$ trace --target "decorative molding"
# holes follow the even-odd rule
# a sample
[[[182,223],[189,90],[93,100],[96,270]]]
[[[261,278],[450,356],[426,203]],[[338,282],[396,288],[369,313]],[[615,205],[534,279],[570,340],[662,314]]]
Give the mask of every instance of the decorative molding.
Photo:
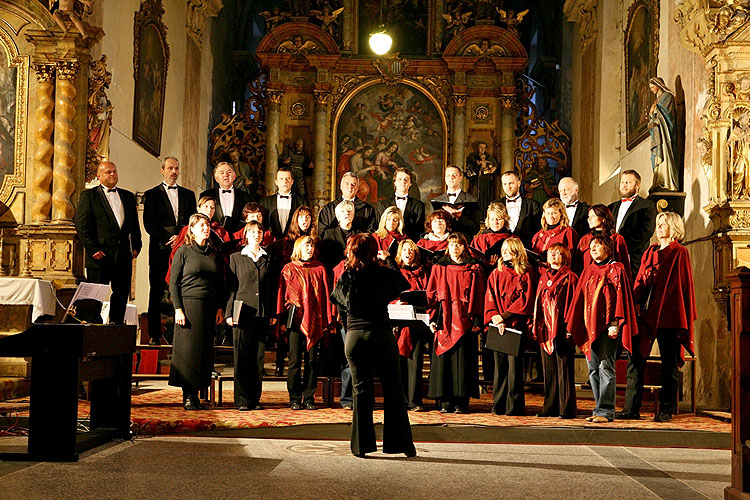
[[[467,95],[465,94],[457,94],[459,93],[452,95],[452,101],[455,108],[465,108],[467,101]]]
[[[721,107],[719,97],[717,91],[717,72],[718,62],[715,56],[708,61],[708,66],[707,89],[707,93],[710,97],[710,101],[708,107],[708,117],[712,120],[717,120],[721,115]]]
[[[306,111],[306,107],[303,102],[299,101],[295,101],[290,107],[291,116],[300,117],[304,115]]]
[[[500,110],[502,114],[508,114],[515,111],[516,105],[516,98],[514,94],[504,94],[499,97]]]
[[[447,78],[435,76],[419,76],[414,79],[426,87],[439,104],[442,109],[447,109],[449,99],[448,97],[451,93],[451,86],[449,81]]]
[[[333,80],[335,85],[335,89],[332,95],[332,110],[334,113],[343,98],[354,88],[366,80],[377,78],[369,75],[346,75],[342,76],[334,75]]]
[[[202,46],[206,19],[210,17],[216,17],[223,7],[223,0],[188,0],[186,16],[186,29],[188,34],[195,42],[200,49]]]
[[[294,35],[292,38],[281,43],[277,46],[275,52],[278,53],[287,53],[292,55],[313,54],[317,54],[323,52],[316,42],[311,39],[305,39],[300,35]]]
[[[75,190],[75,183],[72,174],[76,161],[75,151],[72,146],[76,138],[76,132],[73,121],[76,113],[75,103],[74,102],[77,92],[74,81],[80,66],[76,61],[59,61],[56,68],[57,78],[55,97],[56,102],[54,124],[54,155],[52,209],[52,219],[58,222],[71,222],[75,211],[71,200],[71,196]]]
[[[579,6],[580,21],[579,34],[582,50],[585,50],[591,42],[595,40],[598,34],[597,12],[598,4],[596,0],[587,5],[583,4]]]
[[[405,69],[409,66],[410,62],[406,59],[401,57],[397,54],[384,57],[373,60],[372,64],[378,72],[380,74],[382,83],[391,86],[395,86],[401,83]]]
[[[267,89],[267,92],[269,103],[273,105],[280,105],[284,94],[284,90],[271,89]]]
[[[750,229],[750,209],[735,209],[735,212],[729,216],[729,223],[733,229]]]
[[[35,68],[38,82],[37,89],[37,103],[35,114],[37,125],[35,132],[34,174],[32,181],[32,222],[36,223],[49,220],[52,205],[50,189],[53,177],[52,161],[54,146],[52,142],[52,136],[54,129],[54,120],[53,116],[54,108],[55,65],[37,65]]]
[[[328,103],[331,96],[331,93],[327,91],[314,90],[315,108],[316,112],[321,111],[325,111],[328,107]]]
[[[56,74],[57,80],[65,80],[74,81],[78,73],[80,68],[80,64],[76,61],[61,61],[56,64]]]

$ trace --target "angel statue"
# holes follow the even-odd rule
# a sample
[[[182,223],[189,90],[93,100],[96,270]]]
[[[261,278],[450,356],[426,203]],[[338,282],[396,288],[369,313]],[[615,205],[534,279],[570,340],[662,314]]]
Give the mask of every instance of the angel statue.
[[[463,31],[466,27],[466,25],[469,21],[473,12],[470,11],[465,13],[454,13],[453,15],[449,14],[441,13],[441,16],[445,19],[446,23],[445,29],[450,38]]]
[[[497,44],[492,45],[488,38],[483,38],[479,44],[473,43],[467,46],[463,53],[464,56],[479,56],[480,58],[501,57],[506,54],[501,45]]]
[[[333,37],[335,37],[336,27],[338,24],[337,18],[344,10],[344,6],[334,10],[331,9],[330,5],[327,3],[322,6],[323,11],[315,10],[310,11],[310,15],[322,22],[321,28],[326,32]]]
[[[278,6],[274,6],[271,11],[267,11],[259,12],[259,15],[263,17],[265,22],[265,27],[266,33],[270,32],[274,28],[280,24],[286,21],[290,16],[290,12],[281,12]]]
[[[49,9],[52,10],[57,3],[57,8],[53,11],[52,16],[58,25],[67,36],[68,28],[64,18],[68,18],[72,22],[81,34],[84,39],[87,37],[82,19],[84,15],[90,15],[93,11],[93,0],[49,0]]]
[[[306,53],[314,54],[319,52],[317,45],[311,40],[303,41],[302,35],[294,35],[291,40],[288,40],[280,44],[277,49],[277,53],[287,53],[295,55]]]
[[[506,29],[517,37],[519,37],[518,25],[522,22],[522,19],[529,13],[529,8],[521,12],[516,14],[513,9],[504,10],[499,7],[495,7],[497,11],[500,16],[500,20],[506,25]]]

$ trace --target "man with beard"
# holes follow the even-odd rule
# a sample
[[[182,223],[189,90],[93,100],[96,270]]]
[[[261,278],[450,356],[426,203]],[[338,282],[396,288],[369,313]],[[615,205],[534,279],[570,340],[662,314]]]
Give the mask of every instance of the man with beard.
[[[578,199],[579,187],[577,182],[571,177],[563,177],[558,184],[558,189],[561,201],[565,204],[566,210],[570,223],[569,225],[575,230],[579,237],[587,234],[590,230],[587,220],[589,205],[583,202]]]

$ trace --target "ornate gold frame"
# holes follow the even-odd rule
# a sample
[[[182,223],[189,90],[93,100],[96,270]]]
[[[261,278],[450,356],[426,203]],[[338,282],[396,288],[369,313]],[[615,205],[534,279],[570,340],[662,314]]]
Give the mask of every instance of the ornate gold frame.
[[[330,200],[333,201],[337,196],[336,175],[337,159],[337,135],[340,116],[350,100],[365,89],[374,85],[384,83],[382,77],[378,76],[374,76],[370,78],[357,83],[351,90],[338,100],[334,100],[334,108],[331,127],[332,131],[331,151],[330,188]],[[423,93],[437,109],[440,116],[443,132],[443,143],[442,147],[443,161],[443,171],[448,162],[448,135],[450,132],[448,125],[448,119],[445,113],[444,107],[440,104],[440,100],[426,87],[417,81],[406,77],[398,80],[398,84],[404,84],[412,87]],[[343,85],[347,84],[343,81]]]
[[[17,47],[11,36],[4,30],[0,28],[0,42],[9,65],[17,68],[16,110],[15,131],[14,171],[13,175],[5,175],[0,188],[0,203],[8,205],[14,186],[25,186],[26,146],[26,138],[28,95],[28,82],[30,62],[30,56],[20,55]]]

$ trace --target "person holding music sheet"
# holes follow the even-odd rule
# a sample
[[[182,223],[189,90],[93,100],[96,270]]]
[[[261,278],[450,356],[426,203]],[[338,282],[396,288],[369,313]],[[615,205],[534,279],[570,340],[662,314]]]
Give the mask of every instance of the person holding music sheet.
[[[477,374],[477,333],[481,330],[486,278],[481,264],[470,255],[467,241],[463,233],[452,233],[448,238],[448,248],[445,256],[438,260],[432,268],[427,287],[428,302],[434,305],[435,309],[430,326],[434,334],[434,341],[428,397],[439,400],[442,413],[468,413],[470,397],[479,397]]]
[[[401,210],[404,221],[403,233],[414,241],[419,239],[423,230],[425,219],[425,204],[418,199],[409,195],[412,185],[412,172],[403,167],[399,167],[394,170],[393,176],[394,196],[378,202],[378,213],[383,214],[389,206],[396,206]]]
[[[549,198],[542,207],[541,228],[533,237],[531,250],[541,255],[546,258],[545,253],[550,246],[555,243],[561,243],[568,249],[571,254],[575,252],[578,241],[578,236],[574,229],[570,228],[568,217],[565,209],[565,205],[557,198]]]
[[[351,451],[356,457],[363,457],[368,453],[377,451],[372,413],[375,400],[373,380],[377,373],[383,390],[384,408],[383,453],[403,453],[408,457],[416,456],[400,374],[398,350],[392,331],[387,309],[388,304],[409,287],[405,278],[397,271],[377,263],[377,246],[372,236],[365,234],[356,234],[347,241],[345,269],[331,295],[331,300],[343,317],[347,333],[345,348],[346,357],[351,368],[354,391],[354,409],[352,422]]]
[[[378,230],[373,234],[379,250],[379,256],[381,251],[384,258],[386,253],[390,256],[389,251],[392,244],[396,241],[396,245],[406,237],[403,233],[404,223],[403,216],[400,209],[395,206],[390,206],[384,211],[380,219]],[[395,253],[391,257],[395,257]]]
[[[638,329],[631,289],[631,284],[624,267],[620,262],[613,260],[614,246],[612,239],[601,235],[595,235],[590,242],[590,253],[595,263],[585,268],[579,279],[571,305],[566,316],[567,330],[586,356],[588,363],[589,378],[595,401],[595,410],[586,420],[595,423],[605,423],[615,419],[615,358],[619,344],[632,353],[633,338],[638,334]]]
[[[453,220],[453,232],[459,232],[463,234],[468,242],[480,230],[480,219],[479,206],[476,197],[462,190],[464,175],[460,167],[453,165],[446,166],[444,178],[446,186],[446,192],[436,197],[432,200],[433,208],[438,209],[442,209],[449,213]]]
[[[226,324],[233,327],[234,345],[234,402],[240,411],[255,410],[262,409],[260,402],[266,337],[268,330],[270,316],[276,312],[273,308],[274,292],[269,270],[269,256],[261,247],[264,232],[261,224],[257,221],[249,221],[246,230],[246,244],[240,252],[231,255],[227,280],[229,295],[226,308]]]
[[[484,303],[484,323],[497,327],[497,335],[528,335],[532,319],[538,274],[530,263],[521,239],[515,236],[505,240],[502,245],[501,254],[502,260],[489,276]],[[495,367],[493,386],[493,402],[492,413],[498,415],[525,415],[525,400],[523,370],[523,346],[524,340],[522,336],[518,356],[498,351],[494,355]],[[506,331],[511,328],[514,332]]]
[[[442,252],[447,248],[449,235],[452,228],[453,220],[452,216],[447,212],[443,210],[435,210],[428,215],[425,221],[425,229],[426,233],[423,236],[416,244],[421,248],[433,252]]]
[[[512,235],[509,229],[510,219],[505,205],[498,202],[493,202],[488,205],[485,223],[486,228],[483,230],[472,239],[471,247],[481,252],[488,258],[488,263],[494,267],[499,259],[499,253],[494,253],[490,255],[485,254],[496,246],[496,245]]]
[[[633,294],[639,316],[640,334],[628,361],[627,386],[624,411],[617,413],[617,418],[632,418],[639,414],[643,390],[645,365],[654,340],[658,340],[661,359],[661,388],[659,392],[660,412],[653,419],[658,422],[670,421],[675,410],[679,380],[679,368],[684,362],[684,349],[693,354],[693,323],[697,317],[689,252],[680,243],[684,236],[684,225],[681,217],[673,212],[662,212],[656,216],[656,234],[658,243],[649,247],[643,255]]]
[[[588,223],[590,228],[590,232],[582,236],[578,244],[578,257],[576,260],[578,263],[575,270],[579,273],[594,262],[590,252],[590,243],[594,236],[599,235],[612,239],[614,250],[613,260],[622,263],[629,277],[631,277],[631,272],[629,256],[627,246],[623,237],[619,234],[615,232],[614,219],[609,208],[601,204],[595,204],[590,207],[588,213]]]
[[[422,392],[422,375],[424,363],[425,346],[430,345],[429,333],[425,328],[413,327],[406,327],[395,330],[399,352],[401,356],[401,369],[407,400],[407,405],[410,411],[423,411]],[[395,264],[409,284],[409,290],[426,290],[428,278],[426,267],[421,264],[419,248],[411,239],[404,239],[399,244],[395,260]]]
[[[176,253],[172,265],[170,281],[170,292],[175,310],[175,328],[172,361],[170,368],[169,385],[182,387],[184,409],[189,410],[204,409],[198,398],[198,391],[209,385],[213,364],[213,342],[215,326],[223,322],[224,292],[224,261],[209,243],[210,231],[210,219],[204,214],[193,214],[190,218],[185,242]]]
[[[320,262],[313,260],[316,241],[310,236],[301,236],[295,243],[290,262],[282,268],[277,299],[277,313],[280,318],[288,318],[282,328],[288,333],[289,355],[287,386],[290,397],[290,406],[292,410],[315,410],[314,397],[317,382],[316,371],[318,344],[333,323],[329,301],[330,290],[328,273]]]
[[[549,417],[558,416],[562,419],[571,419],[576,417],[576,400],[574,370],[574,348],[566,337],[565,313],[570,306],[578,280],[577,275],[570,269],[571,259],[570,250],[562,243],[553,243],[547,250],[547,262],[550,266],[542,270],[538,283],[534,310],[532,334],[533,338],[540,346],[544,376],[544,405],[537,417]]]

